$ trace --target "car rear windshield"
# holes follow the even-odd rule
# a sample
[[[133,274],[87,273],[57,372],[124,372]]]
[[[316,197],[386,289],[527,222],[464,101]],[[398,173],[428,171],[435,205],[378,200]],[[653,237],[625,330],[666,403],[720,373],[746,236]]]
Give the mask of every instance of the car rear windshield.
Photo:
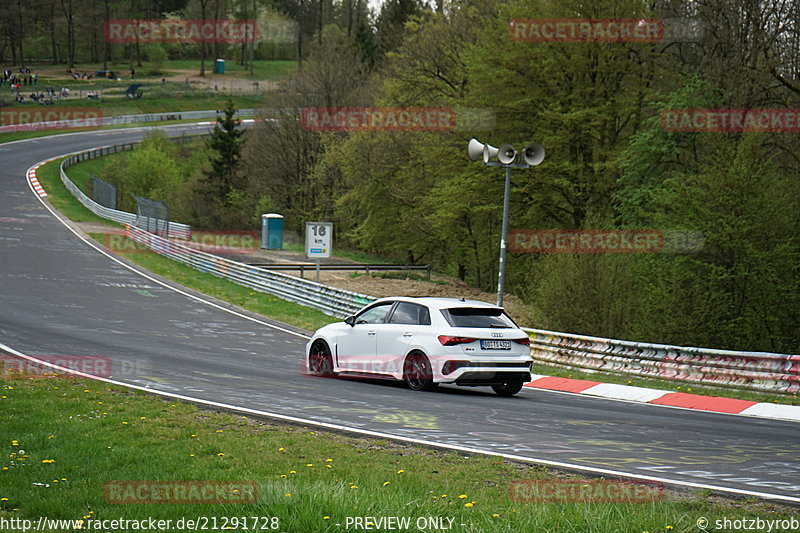
[[[442,313],[449,324],[454,327],[483,328],[513,328],[517,327],[511,318],[506,315],[502,309],[482,308],[472,308],[460,307],[458,308],[443,309]]]

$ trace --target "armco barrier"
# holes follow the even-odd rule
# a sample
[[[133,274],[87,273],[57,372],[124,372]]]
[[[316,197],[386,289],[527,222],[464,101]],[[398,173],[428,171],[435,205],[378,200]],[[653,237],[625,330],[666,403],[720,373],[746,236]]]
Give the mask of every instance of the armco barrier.
[[[137,143],[127,143],[101,147],[84,151],[70,156],[63,160],[60,166],[60,174],[61,180],[65,186],[85,207],[98,216],[118,223],[136,225],[139,218],[136,214],[109,208],[97,203],[81,191],[67,176],[65,169],[75,163],[119,152],[132,150]],[[169,235],[179,238],[188,239],[191,234],[191,226],[175,222],[169,222]]]
[[[584,336],[541,330],[524,328],[531,340],[531,352],[537,363],[586,371],[606,372],[744,389],[792,394],[800,393],[800,355],[790,355],[759,352],[741,352],[641,343]]]
[[[224,278],[243,286],[274,295],[290,301],[318,309],[327,314],[339,318],[352,315],[375,298],[283,274],[266,270],[203,252],[174,240],[166,239],[145,231],[132,225],[126,225],[126,235],[131,239],[166,257],[178,261],[198,270]]]
[[[206,118],[215,120],[219,113],[215,110],[200,110],[198,111],[182,111],[162,113],[138,114],[134,115],[104,116],[92,121],[91,126],[96,127],[104,126],[133,124],[157,121],[188,120],[194,120]],[[26,130],[62,129],[64,125],[58,121],[50,121],[48,122],[40,122],[0,126],[0,133],[9,133],[19,131],[21,126]],[[258,110],[252,109],[242,109],[237,111],[235,116],[239,118],[246,116],[255,116]]]

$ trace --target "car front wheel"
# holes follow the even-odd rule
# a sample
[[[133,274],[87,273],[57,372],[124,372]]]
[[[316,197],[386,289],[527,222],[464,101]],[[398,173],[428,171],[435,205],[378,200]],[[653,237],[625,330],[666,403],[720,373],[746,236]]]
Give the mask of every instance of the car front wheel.
[[[509,397],[515,395],[521,390],[524,384],[524,379],[517,377],[510,377],[500,384],[492,385],[492,388],[497,395]]]
[[[317,340],[312,346],[309,355],[309,369],[314,375],[324,377],[330,377],[334,375],[331,351],[327,343],[321,340]]]
[[[404,381],[410,389],[417,391],[426,391],[433,390],[437,387],[432,378],[431,364],[426,356],[419,352],[410,354],[406,359],[404,366]]]

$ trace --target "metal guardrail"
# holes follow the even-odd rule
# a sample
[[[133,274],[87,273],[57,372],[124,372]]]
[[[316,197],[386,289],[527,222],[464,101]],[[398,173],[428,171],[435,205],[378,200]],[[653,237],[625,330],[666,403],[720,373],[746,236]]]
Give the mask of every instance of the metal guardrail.
[[[102,218],[122,224],[128,224],[135,225],[142,220],[136,214],[109,208],[102,205],[89,198],[81,189],[70,180],[65,171],[66,168],[78,162],[88,160],[107,155],[124,151],[130,151],[138,142],[129,143],[106,146],[80,152],[70,156],[63,160],[60,165],[60,173],[61,181],[70,192],[74,196],[89,210]],[[191,226],[171,221],[168,224],[168,234],[178,238],[189,239],[191,235]]]
[[[318,309],[327,314],[339,318],[350,316],[375,299],[374,297],[348,291],[249,265],[210,254],[178,242],[160,237],[131,225],[126,225],[126,236],[159,254],[187,265],[198,270],[232,281],[240,285],[277,296],[283,299]]]
[[[95,119],[85,119],[77,120],[78,124],[71,127],[98,127],[110,125],[120,125],[158,121],[179,120],[193,120],[206,118],[215,119],[220,113],[215,110],[202,110],[198,111],[182,111],[166,113],[158,113],[99,117]],[[50,129],[62,129],[70,127],[68,118],[66,121],[51,121],[31,123],[15,124],[0,126],[0,133],[8,133],[22,131],[36,131]],[[256,116],[258,109],[242,109],[237,111],[236,116],[240,118],[245,116],[250,117]]]
[[[584,371],[631,375],[743,389],[793,394],[800,392],[800,355],[792,355],[761,352],[742,352],[644,343],[585,336],[542,330],[524,328],[531,340],[531,353],[538,363]]]
[[[379,264],[321,264],[318,269],[329,271],[365,271],[368,276],[371,271],[422,271],[426,272],[426,277],[430,280],[431,272],[431,265],[401,265]],[[302,279],[306,271],[314,271],[318,268],[316,264],[308,263],[248,263],[249,265],[269,270],[278,270],[299,271]]]

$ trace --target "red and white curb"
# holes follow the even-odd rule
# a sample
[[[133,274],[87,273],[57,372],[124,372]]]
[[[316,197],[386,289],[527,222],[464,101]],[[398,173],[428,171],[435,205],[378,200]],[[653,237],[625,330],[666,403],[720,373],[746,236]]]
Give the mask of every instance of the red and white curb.
[[[526,384],[527,387],[602,397],[612,399],[654,404],[658,405],[714,412],[783,420],[800,421],[800,406],[760,402],[669,391],[639,387],[533,374],[531,382]]]
[[[51,160],[47,160],[36,164],[27,171],[27,178],[30,184],[33,189],[40,197],[44,198],[48,196],[46,192],[41,185],[38,180],[36,176],[36,172],[39,167]]]

